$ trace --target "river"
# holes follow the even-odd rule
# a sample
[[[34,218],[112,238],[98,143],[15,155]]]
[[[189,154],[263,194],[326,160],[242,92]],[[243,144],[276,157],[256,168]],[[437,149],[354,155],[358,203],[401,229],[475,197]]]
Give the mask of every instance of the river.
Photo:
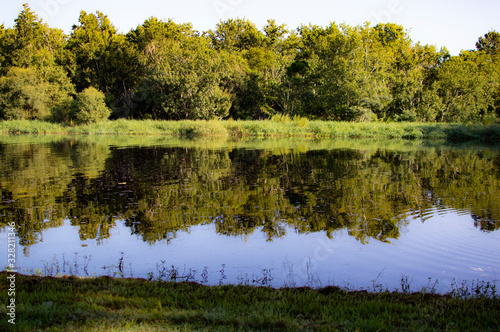
[[[254,138],[236,140],[224,138],[184,139],[155,136],[43,136],[12,135],[0,137],[1,243],[7,243],[7,223],[16,222],[16,265],[21,272],[29,274],[132,277],[183,281],[189,280],[207,284],[246,284],[279,287],[323,287],[332,284],[350,289],[427,290],[445,292],[464,281],[496,282],[500,272],[500,150],[498,146],[454,145],[423,141]],[[7,266],[7,252],[0,256],[0,265]]]

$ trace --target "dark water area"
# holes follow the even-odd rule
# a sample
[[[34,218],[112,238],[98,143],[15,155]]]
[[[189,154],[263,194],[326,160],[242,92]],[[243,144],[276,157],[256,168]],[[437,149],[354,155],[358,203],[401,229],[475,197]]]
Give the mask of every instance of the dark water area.
[[[466,280],[497,281],[500,268],[500,148],[489,146],[450,146],[411,141],[388,141],[277,139],[258,139],[231,141],[225,139],[185,140],[150,137],[61,137],[1,136],[0,141],[0,209],[1,243],[7,242],[7,224],[15,221],[17,234],[17,265],[24,273],[131,276],[146,278],[186,277],[207,284],[230,283],[266,284],[275,287],[306,285],[316,287],[332,284],[354,288],[398,288],[403,277],[416,289],[431,284],[444,290],[455,282]],[[0,264],[7,265],[7,254],[0,256]]]

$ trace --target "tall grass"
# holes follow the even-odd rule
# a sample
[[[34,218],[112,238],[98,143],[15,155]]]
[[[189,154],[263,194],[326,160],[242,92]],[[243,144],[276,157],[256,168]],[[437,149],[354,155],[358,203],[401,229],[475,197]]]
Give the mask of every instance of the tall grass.
[[[282,136],[287,137],[320,137],[343,138],[390,138],[413,139],[444,139],[450,141],[462,141],[473,140],[492,143],[500,143],[500,125],[475,125],[430,123],[432,124],[416,123],[385,123],[381,122],[369,123],[336,122],[328,121],[313,121],[297,116],[292,118],[288,115],[278,114],[267,120],[258,121],[228,120],[220,121],[216,120],[200,121],[189,120],[181,121],[127,120],[123,119],[76,126],[68,124],[60,124],[38,121],[19,120],[5,121],[0,121],[0,132],[5,134],[16,133],[47,134],[104,135],[167,135],[196,137],[197,136],[226,136],[239,137],[243,136],[266,137]]]

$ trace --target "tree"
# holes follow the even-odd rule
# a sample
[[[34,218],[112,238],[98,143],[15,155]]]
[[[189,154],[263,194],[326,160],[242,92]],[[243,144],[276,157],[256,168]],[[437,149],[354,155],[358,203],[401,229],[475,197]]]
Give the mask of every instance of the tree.
[[[81,92],[77,94],[77,95],[72,106],[73,115],[77,123],[96,123],[107,119],[111,113],[110,109],[106,106],[105,102],[105,98],[104,94],[100,91],[92,87],[89,87]]]
[[[227,116],[231,101],[231,96],[224,88],[224,83],[228,75],[228,70],[224,57],[218,52],[210,48],[207,39],[193,32],[187,31],[182,27],[175,28],[173,21],[161,22],[155,19],[149,19],[141,29],[137,29],[132,36],[136,41],[137,45],[142,45],[143,49],[139,49],[141,65],[144,69],[144,76],[136,91],[136,99],[142,98],[143,114],[148,114],[154,118],[167,119],[200,119],[221,118]]]
[[[486,122],[498,121],[500,117],[500,34],[492,31],[479,38],[476,44],[477,50],[463,51],[458,55],[445,60],[436,72],[436,86],[443,103],[444,108],[439,117],[441,121],[475,122],[481,121]]]
[[[299,51],[295,60],[289,68],[290,90],[295,92],[294,100],[302,112],[326,119],[353,121],[389,120],[387,119],[433,121],[442,108],[435,84],[436,76],[435,72],[447,54],[445,50],[437,52],[434,47],[413,44],[402,26],[394,24],[379,24],[374,27],[367,23],[363,26],[352,27],[344,24],[338,25],[332,24],[325,28],[314,26],[302,26],[299,30],[300,38]]]
[[[74,89],[63,68],[60,64],[65,56],[63,49],[65,37],[61,30],[50,28],[39,20],[36,14],[32,12],[28,5],[24,4],[23,9],[15,21],[14,29],[0,30],[0,59],[5,76],[0,78],[1,82],[2,116],[6,118],[31,119],[62,119],[61,111],[67,106],[71,99]]]
[[[12,67],[5,76],[0,77],[0,109],[1,117],[7,119],[31,119],[48,120],[53,119],[62,120],[62,114],[71,100],[71,95],[73,92],[73,87],[70,83],[67,77],[60,67],[44,67],[43,72],[32,67],[26,68]]]
[[[289,68],[289,76],[293,84],[293,88],[297,93],[295,98],[302,111],[326,119],[356,121],[368,121],[376,119],[377,115],[383,113],[384,108],[390,100],[390,92],[386,84],[387,79],[388,57],[384,57],[380,43],[374,36],[373,31],[368,24],[362,27],[351,27],[344,24],[340,25],[332,24],[325,28],[314,26],[303,26],[299,29],[300,39],[299,52],[294,63]]]
[[[117,32],[115,27],[112,25],[107,16],[100,12],[88,14],[84,11],[81,11],[79,19],[79,25],[74,25],[70,37],[67,42],[66,47],[71,53],[73,57],[69,64],[70,76],[78,91],[82,91],[91,86],[105,92],[108,90],[109,84],[108,80],[112,73],[107,66],[109,48]]]
[[[287,89],[283,86],[283,81],[286,76],[288,66],[293,60],[295,51],[287,41],[286,35],[288,32],[285,25],[277,25],[274,20],[268,20],[268,24],[263,27],[264,34],[259,31],[254,33],[260,34],[261,42],[242,48],[233,48],[230,52],[238,57],[240,61],[233,61],[238,64],[233,72],[232,88],[230,90],[234,97],[229,116],[236,118],[252,119],[269,117],[278,112],[289,112],[288,104],[285,98]]]
[[[61,62],[64,55],[63,49],[65,41],[65,36],[61,29],[53,29],[44,24],[30,8],[27,4],[23,4],[23,9],[15,21],[14,29],[8,32],[10,39],[10,43],[9,48],[10,50],[8,63],[14,66],[21,67],[35,66],[39,68],[43,66],[59,64]]]
[[[0,27],[0,76],[2,76],[6,74],[11,65],[9,60],[9,48],[11,41],[11,39],[9,35],[8,30],[5,29],[3,24],[1,24]]]
[[[211,41],[212,46],[217,50],[226,50],[231,51],[238,50],[236,51],[248,50],[251,48],[261,46],[264,40],[264,36],[253,23],[248,20],[238,19],[230,19],[226,21],[218,23],[215,30],[208,31],[208,35]]]
[[[445,49],[438,52],[434,46],[416,44],[395,50],[396,58],[395,62],[392,66],[392,70],[393,74],[391,78],[390,85],[392,91],[393,99],[388,109],[388,116],[399,121],[428,121],[433,122],[442,110],[443,106],[437,94],[437,90],[435,85],[436,79],[433,71],[441,66],[442,62],[449,55]]]
[[[491,70],[487,69],[491,65],[488,54],[472,51],[462,51],[460,55],[451,58],[444,63],[439,73],[439,92],[445,106],[445,110],[441,114],[441,121],[476,122],[492,113],[494,107],[496,87],[498,87],[498,83],[495,83],[495,78],[491,76]]]
[[[190,23],[180,24],[175,23],[173,20],[162,21],[155,17],[151,17],[145,21],[142,25],[139,25],[136,29],[132,30],[126,35],[127,41],[136,46],[140,50],[145,50],[152,45],[155,41],[169,40],[184,41],[186,38],[199,36],[199,32],[195,31]]]
[[[266,26],[264,26],[263,30],[265,34],[265,38],[264,42],[268,47],[273,48],[279,47],[282,42],[284,41],[285,37],[289,32],[287,29],[285,24],[277,25],[275,20],[269,19]]]
[[[50,115],[50,111],[48,107],[49,98],[47,93],[48,85],[41,80],[34,69],[30,68],[24,68],[14,67],[9,70],[6,76],[0,78],[0,111],[4,119],[46,119]]]
[[[482,37],[481,36],[476,44],[478,52],[487,54],[489,58],[486,65],[487,69],[485,68],[489,73],[493,91],[494,104],[491,109],[493,109],[491,113],[496,117],[496,121],[500,121],[500,33],[494,31],[490,31]]]
[[[143,71],[138,60],[138,52],[131,40],[122,34],[118,34],[116,29],[111,23],[107,16],[100,12],[88,13],[81,11],[78,25],[73,25],[73,30],[66,46],[67,50],[71,52],[72,56],[71,60],[67,63],[73,83],[76,85],[77,91],[82,91],[89,87],[93,87],[103,92],[106,97],[106,104],[113,109],[113,118],[132,116],[134,107],[132,99],[133,92],[140,82]]]
[[[483,36],[485,37],[480,37],[476,43],[476,47],[478,51],[483,52],[485,52],[491,56],[497,57],[500,56],[500,33],[499,33],[495,31],[490,31]]]

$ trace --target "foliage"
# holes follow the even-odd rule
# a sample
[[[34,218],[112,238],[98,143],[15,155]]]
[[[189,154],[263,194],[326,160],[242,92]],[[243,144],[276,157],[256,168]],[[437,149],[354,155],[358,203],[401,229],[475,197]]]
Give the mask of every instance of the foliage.
[[[5,76],[0,77],[0,114],[5,119],[34,119],[45,120],[56,117],[61,118],[61,109],[67,108],[71,99],[70,94],[74,91],[67,77],[60,67],[55,66],[53,67],[45,67],[41,70],[37,70],[33,67],[25,68],[11,67]]]
[[[442,119],[449,121],[476,122],[492,114],[495,114],[496,95],[500,88],[499,82],[500,74],[500,58],[494,59],[486,52],[474,52],[464,51],[457,57],[455,57],[444,63],[438,74],[439,79],[438,84],[445,109],[441,115]]]
[[[247,331],[278,330],[296,331],[311,330],[343,330],[347,331],[364,330],[414,330],[416,326],[421,330],[499,330],[500,302],[498,298],[472,298],[460,299],[452,296],[421,292],[382,292],[374,293],[350,291],[336,286],[330,286],[316,290],[307,287],[298,289],[288,288],[277,289],[239,285],[206,286],[192,282],[182,282],[148,281],[143,279],[102,277],[96,278],[78,278],[73,276],[57,278],[14,274],[16,285],[16,302],[24,304],[16,307],[16,324],[11,326],[5,318],[0,323],[1,329],[68,331],[76,330],[87,331],[103,330],[110,331],[136,330],[145,331],[172,330],[203,330],[208,331],[243,330]],[[8,300],[8,292],[1,292],[0,298],[5,304]],[[1,271],[0,277],[5,280],[13,274]]]
[[[222,88],[221,83],[226,77],[225,65],[222,58],[215,51],[208,48],[208,43],[203,37],[193,36],[180,41],[161,38],[152,41],[141,54],[141,61],[144,66],[146,73],[141,85],[137,89],[137,93],[143,97],[146,108],[154,119],[201,119],[222,118],[228,115],[231,96]]]
[[[0,25],[0,75],[3,79],[3,105],[2,118],[50,118],[63,123],[72,119],[67,107],[73,94],[92,87],[104,93],[106,105],[112,110],[111,118],[160,119],[173,120],[190,119],[268,119],[279,113],[316,119],[356,122],[396,121],[431,122],[498,123],[500,115],[500,34],[493,30],[478,38],[475,50],[463,51],[459,56],[450,56],[447,50],[412,42],[408,31],[394,23],[351,25],[331,23],[327,26],[303,25],[293,31],[271,19],[260,29],[248,19],[230,19],[219,22],[213,30],[203,32],[195,31],[190,23],[177,23],[152,17],[126,34],[119,33],[103,12],[89,13],[82,11],[69,36],[65,36],[61,30],[50,28],[25,4],[11,29]],[[17,72],[14,76],[25,76],[13,83],[13,67],[37,71],[35,76]],[[49,91],[38,96],[32,90]]]
[[[66,47],[70,52],[71,56],[70,60],[72,80],[78,91],[82,91],[90,86],[100,90],[105,91],[109,84],[108,80],[110,75],[113,75],[113,71],[108,69],[117,69],[115,68],[108,68],[109,54],[109,47],[116,35],[116,30],[107,17],[103,14],[99,12],[95,14],[88,14],[84,11],[81,11],[79,19],[79,25],[74,25],[72,34],[68,40]]]
[[[25,3],[22,11],[17,18],[13,29],[2,30],[0,37],[0,46],[3,76],[0,77],[0,109],[1,117],[5,119],[53,119],[61,121],[66,120],[62,110],[67,109],[74,89],[64,69],[60,64],[64,55],[63,49],[65,41],[65,37],[60,29],[52,29],[42,23]]]
[[[0,89],[1,93],[0,100],[1,105],[0,108],[5,119],[43,119],[48,117],[49,111],[47,107],[48,97],[46,93],[48,86],[42,83],[34,69],[27,69],[14,67],[9,70],[6,76],[0,78]]]
[[[500,142],[500,126],[498,125],[433,124],[412,123],[408,122],[388,123],[381,122],[371,123],[336,122],[316,120],[311,121],[307,118],[296,115],[292,117],[284,114],[278,113],[269,120],[255,121],[229,119],[225,121],[211,120],[207,121],[201,120],[166,121],[154,120],[130,120],[120,119],[113,121],[106,121],[89,125],[74,125],[69,127],[64,123],[60,124],[41,121],[24,121],[12,120],[0,122],[0,133],[7,133],[91,134],[154,135],[199,136],[230,136],[234,137],[247,136],[268,137],[279,136],[295,137],[370,138],[436,139],[441,139],[449,142],[476,141],[495,144]]]
[[[96,123],[107,119],[111,113],[109,109],[105,103],[105,97],[103,93],[92,87],[89,87],[78,94],[75,99],[72,106],[73,117],[74,117],[77,123],[81,124],[92,123]]]

